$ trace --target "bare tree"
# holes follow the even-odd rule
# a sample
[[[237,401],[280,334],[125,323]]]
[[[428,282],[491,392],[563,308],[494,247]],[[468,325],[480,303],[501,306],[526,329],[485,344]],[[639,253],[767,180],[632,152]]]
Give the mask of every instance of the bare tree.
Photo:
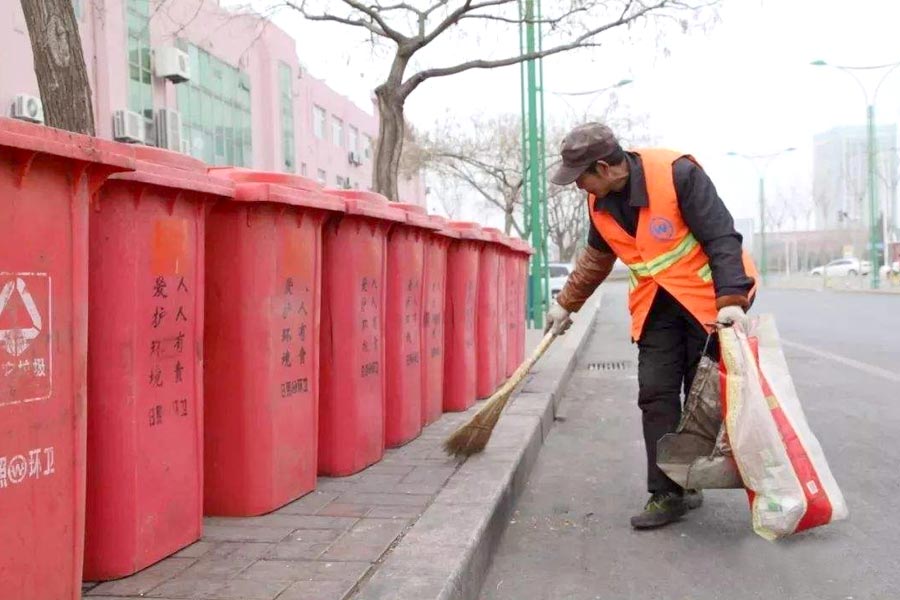
[[[521,117],[512,113],[493,117],[477,117],[465,122],[451,121],[440,125],[420,139],[412,151],[408,144],[404,150],[404,162],[414,162],[441,178],[475,194],[487,209],[501,212],[504,216],[505,233],[528,237],[531,233],[523,213],[523,185],[528,166],[523,167],[521,141]],[[560,260],[567,261],[573,257],[580,243],[586,239],[587,225],[584,193],[573,186],[561,187],[549,184],[547,194],[547,236],[559,251]],[[601,119],[615,130],[625,146],[652,144],[644,115],[613,116],[608,109],[601,112]],[[550,124],[546,163],[552,169],[558,161],[557,150],[560,141],[575,122]],[[582,116],[574,120],[580,123],[597,117]],[[417,159],[405,157],[413,152],[417,154]]]
[[[651,17],[674,21],[686,30],[687,18],[714,4],[717,0],[561,0],[545,3],[542,19],[530,17],[530,21],[546,27],[552,34],[542,50],[499,58],[469,57],[438,66],[426,66],[420,52],[455,35],[464,39],[469,36],[468,43],[457,43],[456,55],[479,52],[479,44],[471,44],[471,36],[489,26],[491,37],[515,40],[518,28],[527,19],[519,13],[519,0],[410,0],[406,2],[386,3],[379,0],[280,0],[286,5],[298,11],[308,20],[337,23],[366,32],[374,43],[385,42],[392,48],[393,55],[388,75],[375,91],[380,117],[380,127],[375,154],[373,188],[391,198],[397,198],[397,180],[404,136],[404,108],[407,99],[422,83],[430,79],[449,76],[475,69],[493,69],[586,47],[599,46],[604,34],[628,27]]]
[[[550,240],[558,248],[560,262],[570,262],[578,249],[586,239],[588,228],[588,214],[586,208],[586,198],[584,193],[572,186],[565,187],[551,186],[548,192],[547,205],[548,214],[547,233]]]
[[[526,235],[522,215],[522,197],[523,174],[521,150],[521,121],[518,115],[507,114],[489,118],[474,118],[464,127],[460,127],[455,121],[440,125],[422,139],[420,165],[428,167],[433,173],[451,180],[475,192],[487,208],[497,209],[504,214],[504,232],[509,234],[514,232],[520,236]],[[410,153],[406,147],[404,156]]]
[[[90,86],[86,70],[81,42],[72,0],[20,0],[30,37],[34,60],[34,66],[45,116],[45,122],[50,126],[75,132],[93,135],[95,131]]]

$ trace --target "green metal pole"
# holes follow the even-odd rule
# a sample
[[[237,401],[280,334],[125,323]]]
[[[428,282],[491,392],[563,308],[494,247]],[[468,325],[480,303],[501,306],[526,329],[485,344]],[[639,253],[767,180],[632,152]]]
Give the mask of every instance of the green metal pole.
[[[534,327],[541,329],[543,325],[543,246],[543,232],[541,215],[539,180],[537,173],[539,163],[538,148],[538,116],[536,108],[537,92],[537,82],[536,63],[532,60],[527,63],[528,133],[528,163],[529,175],[527,184],[530,198],[531,227],[532,245],[535,250],[532,260],[531,284],[532,296],[532,312],[531,319]],[[534,0],[525,0],[526,38],[526,53],[535,52],[536,46],[534,23]]]
[[[765,193],[764,178],[761,174],[759,177],[759,190],[758,194],[759,198],[760,228],[760,242],[761,246],[760,253],[760,271],[763,284],[767,283],[768,268],[767,257],[766,234],[765,209]]]
[[[524,237],[527,242],[531,234],[531,229],[530,198],[527,184],[528,178],[528,142],[527,121],[526,117],[528,108],[526,90],[527,66],[523,61],[520,65],[520,93],[521,127],[522,177],[523,217]],[[519,34],[520,55],[525,53],[525,29],[524,25],[525,11],[523,0],[519,0],[518,4],[520,23]],[[526,298],[520,299],[526,303],[525,320],[530,322],[534,313],[534,300],[530,283],[526,287]]]
[[[538,169],[536,173],[538,180],[539,197],[542,210],[542,228],[543,250],[542,271],[543,293],[541,299],[544,313],[549,307],[550,298],[549,277],[549,258],[547,230],[549,222],[548,216],[547,187],[546,174],[547,170],[546,161],[546,136],[543,93],[543,59],[537,59],[538,79],[536,90],[536,107],[539,118],[539,134],[537,147],[538,159]],[[535,0],[538,25],[536,36],[537,40],[537,48],[539,52],[543,50],[541,25],[542,15],[541,0]]]
[[[875,136],[875,109],[873,104],[868,104],[867,109],[868,172],[869,200],[869,211],[870,229],[869,236],[871,271],[871,281],[872,289],[879,289],[879,271],[878,250],[876,246],[877,236],[877,193],[876,184],[875,147],[876,143]]]

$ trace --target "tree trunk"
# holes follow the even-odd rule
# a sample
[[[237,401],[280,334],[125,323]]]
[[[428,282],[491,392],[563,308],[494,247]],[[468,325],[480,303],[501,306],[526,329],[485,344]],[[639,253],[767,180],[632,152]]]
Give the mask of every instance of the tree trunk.
[[[50,126],[78,133],[95,135],[90,85],[84,61],[84,57],[72,0],[20,0],[26,21],[33,51],[33,60],[45,116],[45,123]]]
[[[405,99],[385,84],[376,88],[375,92],[378,101],[379,117],[379,133],[377,141],[374,162],[373,182],[375,191],[385,196],[390,200],[395,201],[399,200],[398,187],[398,175],[403,146],[405,124],[403,112]]]

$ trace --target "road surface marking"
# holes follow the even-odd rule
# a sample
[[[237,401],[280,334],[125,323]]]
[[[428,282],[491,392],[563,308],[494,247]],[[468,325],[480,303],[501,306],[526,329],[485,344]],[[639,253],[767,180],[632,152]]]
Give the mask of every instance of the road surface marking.
[[[886,369],[865,363],[799,343],[782,339],[782,345],[793,348],[830,360],[840,363],[872,375],[875,375],[887,379],[891,381],[900,383],[900,374],[895,373]]]

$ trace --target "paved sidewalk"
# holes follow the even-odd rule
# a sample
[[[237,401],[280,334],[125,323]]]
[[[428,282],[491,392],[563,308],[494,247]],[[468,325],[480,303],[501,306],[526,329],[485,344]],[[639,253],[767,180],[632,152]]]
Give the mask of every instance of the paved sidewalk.
[[[133,598],[247,600],[339,600],[348,595],[369,572],[388,548],[412,525],[459,466],[456,460],[447,458],[440,446],[445,436],[468,418],[468,413],[447,413],[414,441],[401,448],[387,451],[385,459],[360,473],[345,478],[320,478],[317,490],[272,513],[252,518],[205,518],[203,540],[133,576],[91,587],[84,595],[88,598]]]
[[[595,309],[585,309],[583,322],[553,347],[524,385],[497,430],[488,451],[476,459],[461,462],[447,457],[440,446],[447,435],[477,412],[481,402],[465,413],[448,413],[426,429],[420,437],[401,448],[387,451],[383,461],[354,476],[339,478],[319,478],[317,490],[272,513],[253,518],[205,518],[202,540],[129,578],[84,586],[85,599],[120,600],[135,598],[229,600],[342,600],[351,597],[397,599],[395,581],[397,570],[380,568],[389,557],[392,565],[409,549],[420,556],[416,540],[432,535],[434,523],[451,524],[461,514],[457,504],[465,505],[466,522],[494,522],[487,544],[476,538],[440,566],[449,570],[449,580],[433,581],[437,590],[449,587],[463,594],[456,582],[461,570],[468,583],[463,595],[450,596],[456,598],[475,598],[487,563],[472,563],[472,557],[491,553],[511,504],[488,501],[469,506],[472,490],[491,489],[503,481],[507,501],[518,495],[542,442],[542,434],[552,423],[555,393],[568,378],[576,351],[589,331]],[[447,597],[439,591],[431,595],[402,595],[415,600]],[[449,537],[467,540],[473,535],[456,528]],[[534,347],[542,336],[533,330],[528,337],[528,348]],[[403,585],[416,577],[406,577],[401,567]],[[378,570],[382,581],[369,582]],[[390,552],[402,542],[400,554]],[[442,491],[447,501],[436,500]]]

